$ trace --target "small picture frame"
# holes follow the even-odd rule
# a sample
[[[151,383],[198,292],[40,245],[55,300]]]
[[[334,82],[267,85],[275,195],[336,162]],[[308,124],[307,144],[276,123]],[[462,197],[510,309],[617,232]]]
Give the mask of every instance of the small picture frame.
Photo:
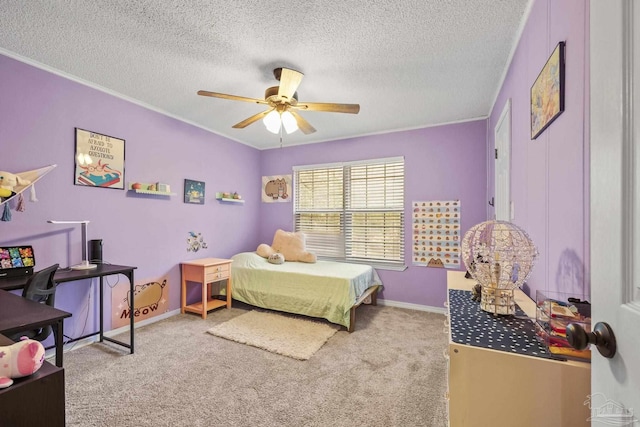
[[[531,110],[531,140],[536,139],[564,110],[564,91],[565,69],[565,42],[559,42],[545,64],[531,88],[531,96],[530,100]]]
[[[184,179],[184,202],[192,204],[205,204],[205,182],[188,179]]]
[[[292,175],[276,175],[272,176],[262,176],[262,202],[267,203],[287,202],[291,202],[292,179]]]
[[[75,155],[74,184],[82,186],[109,188],[124,190],[125,140],[79,128],[75,128]]]

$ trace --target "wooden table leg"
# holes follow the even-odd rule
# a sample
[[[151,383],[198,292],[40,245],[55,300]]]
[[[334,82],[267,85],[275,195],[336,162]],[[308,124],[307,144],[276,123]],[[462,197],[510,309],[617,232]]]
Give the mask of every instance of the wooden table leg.
[[[207,304],[208,300],[207,293],[207,288],[208,288],[204,278],[203,277],[203,281],[201,285],[202,311],[202,318],[206,320],[207,314]]]
[[[186,289],[185,270],[184,272],[185,268],[186,267],[182,266],[182,270],[181,289],[181,313],[183,314],[185,313],[186,299]]]

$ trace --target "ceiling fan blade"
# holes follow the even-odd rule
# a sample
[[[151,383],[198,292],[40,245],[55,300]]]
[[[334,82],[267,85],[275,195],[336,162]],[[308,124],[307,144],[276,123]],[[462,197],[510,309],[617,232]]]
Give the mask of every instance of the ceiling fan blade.
[[[331,112],[358,114],[360,110],[359,104],[349,104],[327,103],[309,103],[305,102],[303,103],[299,103],[291,107],[293,108],[310,111]]]
[[[202,96],[206,96],[219,98],[233,100],[248,102],[260,104],[269,104],[265,100],[253,98],[244,97],[233,95],[225,94],[201,90],[196,93]]]
[[[291,110],[289,110],[290,112],[296,120],[299,128],[304,134],[310,134],[316,132],[316,130],[309,122],[296,112]]]
[[[278,91],[278,96],[286,101],[290,101],[293,97],[302,80],[304,74],[297,71],[285,68],[281,68],[280,83]]]
[[[274,109],[270,109],[256,114],[232,126],[234,128],[244,128],[249,125],[259,120],[264,117]]]

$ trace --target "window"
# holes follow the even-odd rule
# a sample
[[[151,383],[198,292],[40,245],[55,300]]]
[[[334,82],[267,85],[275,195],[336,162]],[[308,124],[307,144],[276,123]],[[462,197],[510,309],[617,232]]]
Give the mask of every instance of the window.
[[[367,263],[379,267],[404,268],[404,159],[400,157],[359,162],[294,167],[294,216],[295,230],[304,232],[307,238],[307,249],[322,258]]]

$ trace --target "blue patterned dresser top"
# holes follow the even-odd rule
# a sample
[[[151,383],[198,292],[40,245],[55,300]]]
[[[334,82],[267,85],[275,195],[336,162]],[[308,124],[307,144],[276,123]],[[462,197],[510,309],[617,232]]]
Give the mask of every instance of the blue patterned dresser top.
[[[512,316],[494,315],[482,310],[479,303],[471,300],[471,291],[449,289],[449,304],[451,337],[454,343],[462,344],[519,354],[537,357],[557,359],[546,350],[545,345],[537,338],[533,321],[529,319],[520,307],[516,305],[516,314]]]

